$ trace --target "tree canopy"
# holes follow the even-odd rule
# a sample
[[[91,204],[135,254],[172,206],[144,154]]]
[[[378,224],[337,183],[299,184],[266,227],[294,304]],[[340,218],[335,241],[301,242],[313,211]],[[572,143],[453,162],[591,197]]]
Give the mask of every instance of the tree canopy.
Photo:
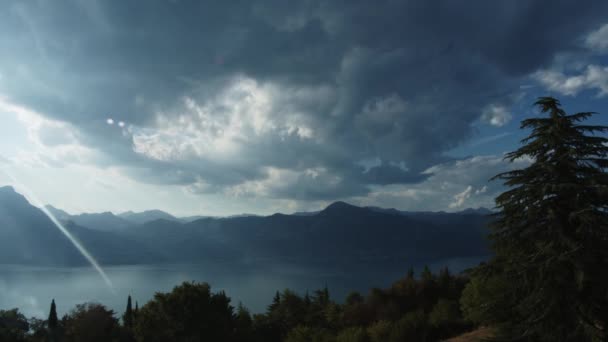
[[[543,96],[535,104],[545,116],[523,120],[521,129],[531,129],[530,135],[522,140],[522,147],[506,155],[506,159],[512,161],[523,158],[531,160],[528,167],[499,174],[494,179],[503,180],[508,189],[496,198],[496,206],[500,211],[495,216],[491,234],[495,258],[478,272],[479,279],[469,285],[466,302],[479,295],[478,309],[467,307],[475,316],[481,312],[483,317],[475,317],[498,327],[502,339],[513,341],[587,341],[606,340],[608,326],[607,279],[605,272],[608,262],[608,181],[607,168],[608,140],[601,133],[608,131],[608,127],[582,124],[595,113],[589,112],[567,114],[556,99]],[[479,280],[491,287],[491,291],[481,290]]]

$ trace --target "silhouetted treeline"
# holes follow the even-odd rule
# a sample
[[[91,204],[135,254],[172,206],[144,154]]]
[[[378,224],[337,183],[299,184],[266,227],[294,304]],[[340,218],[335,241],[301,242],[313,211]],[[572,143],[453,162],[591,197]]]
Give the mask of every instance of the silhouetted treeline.
[[[160,341],[294,342],[301,341],[353,342],[434,341],[456,335],[473,327],[461,314],[459,299],[468,279],[463,275],[451,275],[447,268],[435,275],[426,267],[417,278],[411,270],[388,289],[373,288],[366,295],[355,292],[349,294],[343,303],[339,303],[331,297],[329,289],[325,288],[308,293],[299,294],[287,289],[276,294],[269,304],[265,313],[252,314],[241,304],[233,306],[229,297],[223,292],[214,293],[207,283],[183,283],[168,293],[157,293],[154,298],[140,308],[133,309],[130,295],[124,313],[116,313],[101,304],[89,303],[78,305],[61,319],[57,319],[54,299],[47,320],[27,319],[16,309],[0,312],[0,341],[63,341],[67,342],[86,341]]]

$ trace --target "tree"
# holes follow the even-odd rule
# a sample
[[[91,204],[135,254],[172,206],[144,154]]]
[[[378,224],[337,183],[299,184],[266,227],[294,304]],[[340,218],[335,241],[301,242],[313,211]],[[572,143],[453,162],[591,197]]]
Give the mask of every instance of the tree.
[[[496,293],[506,293],[507,283],[499,274],[491,277],[473,276],[462,292],[460,299],[460,306],[464,319],[469,322],[479,325],[484,323],[491,324],[508,319],[508,312],[501,312],[500,308],[507,307],[510,303],[505,296],[502,301],[496,298]]]
[[[392,327],[389,336],[385,341],[390,342],[415,341],[421,341],[419,342],[427,341],[428,328],[424,311],[418,310],[406,314],[400,319],[392,324]]]
[[[389,340],[393,327],[393,323],[389,321],[384,320],[380,320],[371,325],[367,327],[367,333],[371,341],[372,342],[385,342]]]
[[[528,167],[502,173],[492,178],[503,180],[508,189],[496,198],[497,212],[490,236],[496,257],[478,272],[485,279],[502,278],[504,285],[496,286],[483,305],[492,308],[488,318],[499,328],[499,337],[511,341],[605,341],[608,337],[608,305],[606,293],[608,278],[605,271],[608,266],[608,177],[606,172],[608,149],[608,139],[595,134],[608,131],[608,127],[580,124],[595,113],[586,112],[569,115],[562,109],[558,100],[546,96],[535,103],[548,116],[522,120],[521,129],[532,129],[531,134],[521,142],[525,145],[505,156],[508,161],[527,159],[531,162]]]
[[[144,341],[229,341],[233,338],[236,323],[233,308],[230,304],[230,299],[224,292],[212,293],[208,283],[185,282],[175,288],[169,293],[156,293],[153,299],[140,308],[134,327],[135,336],[137,340]]]
[[[77,305],[64,319],[65,335],[65,341],[70,342],[77,342],[81,341],[94,342],[103,342],[112,341],[118,339],[120,335],[120,328],[118,323],[118,319],[114,317],[114,312],[102,305],[97,303],[86,303]]]
[[[290,331],[285,339],[286,342],[334,342],[334,337],[331,333],[324,329],[320,328],[315,328],[301,325],[294,328]]]
[[[29,325],[27,319],[16,308],[11,310],[0,310],[0,341],[25,341],[26,336],[29,329]]]
[[[133,324],[133,314],[131,296],[129,295],[128,297],[126,309],[122,317],[124,326],[127,328],[132,328]]]
[[[135,309],[133,311],[133,318],[136,319],[137,319],[137,317],[139,310],[138,302],[136,301],[135,305]]]
[[[50,330],[53,330],[57,328],[58,324],[58,319],[56,309],[56,305],[54,299],[52,299],[48,319],[48,326]]]
[[[48,326],[48,330],[49,340],[54,342],[58,340],[59,334],[58,319],[56,309],[56,305],[54,299],[52,299],[48,318],[47,322]]]
[[[268,306],[267,311],[272,312],[278,308],[281,302],[281,297],[279,291],[276,291],[275,295],[273,298],[272,303]]]
[[[368,342],[368,337],[366,331],[363,327],[357,327],[353,327],[347,328],[343,330],[338,334],[336,338],[336,342]]]
[[[248,309],[241,303],[237,307],[235,320],[236,320],[235,327],[236,325],[235,334],[235,340],[240,342],[245,341],[252,341],[254,333],[253,332],[253,321],[250,313]]]
[[[53,340],[49,333],[47,325],[48,321],[43,319],[33,318],[28,319],[29,329],[29,336],[27,340],[29,342],[52,342]]]

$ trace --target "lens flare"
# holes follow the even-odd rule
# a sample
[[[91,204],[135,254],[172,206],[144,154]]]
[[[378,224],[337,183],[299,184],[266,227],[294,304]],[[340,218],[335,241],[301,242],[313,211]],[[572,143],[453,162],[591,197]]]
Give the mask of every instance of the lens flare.
[[[111,292],[115,294],[114,287],[110,279],[96,260],[80,242],[74,237],[52,213],[46,209],[44,205],[30,189],[16,179],[11,173],[4,169],[4,173],[23,191],[25,192],[29,200],[33,202],[32,204],[41,209],[46,216],[50,219],[60,232],[64,234],[68,239],[97,272],[106,284]]]

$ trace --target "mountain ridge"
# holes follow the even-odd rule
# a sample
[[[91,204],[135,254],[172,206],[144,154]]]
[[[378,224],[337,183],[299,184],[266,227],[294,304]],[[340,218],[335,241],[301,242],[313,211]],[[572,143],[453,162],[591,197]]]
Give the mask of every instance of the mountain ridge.
[[[262,260],[273,263],[336,265],[348,266],[363,263],[377,263],[381,261],[381,266],[398,265],[408,260],[434,260],[488,255],[485,228],[489,218],[474,212],[465,215],[457,213],[414,214],[404,215],[379,211],[342,202],[335,202],[316,214],[307,216],[280,214],[265,216],[243,216],[219,218],[206,217],[190,222],[159,219],[122,228],[111,226],[92,228],[70,219],[64,222],[67,229],[103,264],[179,263],[196,263],[200,261],[236,262]],[[0,252],[0,263],[58,264],[63,265],[83,264],[82,258],[43,212],[29,203],[24,197],[12,191],[0,190]],[[71,216],[82,220],[86,218],[123,219],[108,212],[99,214],[84,214]]]

